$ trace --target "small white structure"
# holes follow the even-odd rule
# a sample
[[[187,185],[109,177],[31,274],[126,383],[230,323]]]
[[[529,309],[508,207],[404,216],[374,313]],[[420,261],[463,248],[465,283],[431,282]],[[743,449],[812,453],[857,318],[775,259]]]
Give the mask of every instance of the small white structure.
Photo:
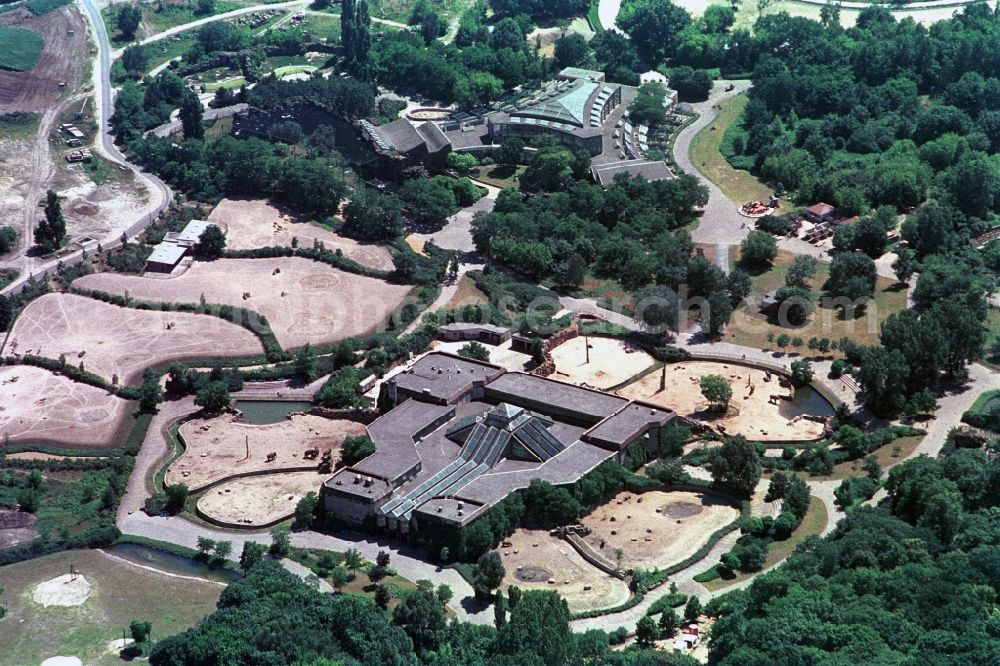
[[[182,231],[177,234],[175,242],[182,245],[187,244],[189,248],[197,245],[202,234],[206,231],[209,226],[213,226],[213,223],[203,220],[191,220]]]

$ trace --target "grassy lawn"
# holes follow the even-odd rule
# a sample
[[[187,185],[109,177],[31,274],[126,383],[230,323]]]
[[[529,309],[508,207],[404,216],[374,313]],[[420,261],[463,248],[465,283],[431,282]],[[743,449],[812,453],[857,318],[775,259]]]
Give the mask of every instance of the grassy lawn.
[[[274,72],[275,76],[280,79],[290,75],[301,73],[310,73],[316,71],[317,67],[310,65],[288,65],[275,69]]]
[[[691,145],[691,160],[700,171],[722,190],[725,195],[736,204],[753,200],[766,200],[771,193],[770,189],[749,172],[733,168],[719,150],[727,128],[738,119],[748,101],[747,96],[742,94],[719,103],[719,111],[715,120],[699,132],[693,139]]]
[[[744,307],[735,313],[724,335],[727,342],[768,350],[778,350],[777,346],[766,338],[770,334],[776,338],[783,333],[793,337],[801,337],[805,343],[810,337],[826,338],[837,340],[845,336],[863,345],[877,344],[879,340],[879,329],[885,318],[906,308],[906,290],[890,279],[878,277],[874,297],[863,314],[858,315],[853,319],[844,319],[838,309],[821,306],[821,288],[829,276],[829,264],[817,263],[817,274],[811,280],[813,296],[817,304],[817,310],[804,326],[797,328],[784,328],[772,323],[758,313],[749,311]],[[777,289],[784,285],[785,277],[795,255],[789,252],[779,251],[772,268],[752,278],[754,293],[761,294]],[[807,352],[804,345],[799,349],[787,348],[789,352]]]
[[[390,575],[380,582],[389,589],[391,596],[386,612],[391,618],[391,612],[407,594],[417,589],[416,583],[398,575]],[[367,576],[367,569],[373,564],[365,560],[362,568],[356,572],[353,578],[339,590],[344,593],[353,594],[374,599],[376,585],[370,582]],[[293,548],[289,558],[311,569],[315,572],[318,560],[328,552],[338,564],[344,563],[344,553],[312,548]],[[322,577],[329,582],[328,577]]]
[[[989,351],[994,344],[1000,339],[1000,311],[990,308],[988,312],[987,319],[985,323],[987,330],[987,335],[986,342],[984,346],[985,356],[989,361],[994,362],[1000,359],[991,355]]]
[[[16,71],[27,71],[34,67],[37,62],[44,47],[44,39],[37,33],[28,29],[6,26],[0,26],[0,69],[4,69]]]
[[[880,466],[885,470],[907,459],[912,455],[923,439],[924,435],[900,437],[877,449],[871,453],[877,460]],[[802,471],[785,471],[808,481],[839,481],[849,477],[866,475],[862,459],[841,462],[835,465],[831,474],[818,476]],[[769,475],[780,470],[765,470],[765,475]]]
[[[194,625],[213,610],[223,587],[217,584],[169,577],[115,561],[98,551],[68,551],[0,568],[0,579],[5,590],[1,598],[8,611],[7,616],[0,624],[0,664],[37,664],[51,655],[75,656],[88,664],[120,664],[122,659],[108,650],[108,642],[122,637],[122,630],[133,620],[152,621],[154,637],[171,635]],[[42,606],[32,600],[32,591],[38,584],[67,573],[72,563],[91,585],[91,595],[82,605],[73,607]]]
[[[526,166],[519,166],[513,171],[506,167],[495,165],[487,165],[473,168],[470,174],[475,179],[502,189],[519,187],[518,179],[522,173],[526,170]]]
[[[489,299],[486,294],[479,289],[472,278],[467,275],[463,275],[459,282],[455,293],[445,306],[448,310],[471,304],[487,303]]]
[[[765,562],[764,569],[771,567],[783,561],[794,551],[797,546],[811,536],[820,534],[826,528],[828,521],[827,511],[823,502],[815,497],[811,497],[809,508],[801,523],[788,539],[771,542]],[[755,574],[739,573],[730,579],[716,578],[702,584],[710,591],[719,590],[749,578]]]
[[[35,113],[19,112],[14,113],[0,115],[0,138],[7,139],[27,139],[32,137],[37,133],[40,118],[39,114]]]
[[[231,11],[247,5],[249,3],[230,0],[216,0],[214,10],[209,14],[202,14],[196,13],[196,5],[193,1],[188,4],[173,4],[161,3],[159,11],[152,5],[140,4],[142,15],[140,27],[137,33],[137,37],[147,37],[158,33],[170,28],[185,24],[211,15],[215,15]],[[116,46],[124,46],[133,40],[124,39],[117,26],[117,16],[119,5],[112,4],[100,10],[112,42]]]
[[[236,76],[205,84],[205,92],[214,92],[221,88],[233,89],[237,89],[242,85],[246,83],[246,79],[242,76]]]

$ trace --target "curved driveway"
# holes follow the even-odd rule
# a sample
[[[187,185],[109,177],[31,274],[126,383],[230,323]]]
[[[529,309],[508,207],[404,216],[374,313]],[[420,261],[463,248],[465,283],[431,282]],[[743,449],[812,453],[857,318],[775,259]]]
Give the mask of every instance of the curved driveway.
[[[692,240],[697,243],[713,244],[726,246],[739,243],[750,231],[746,218],[739,215],[735,204],[728,199],[719,188],[700,172],[697,165],[692,162],[690,152],[692,140],[699,131],[712,123],[717,115],[717,106],[720,102],[745,92],[750,88],[750,82],[745,80],[738,81],[716,81],[707,100],[692,105],[699,116],[694,122],[683,129],[676,138],[673,149],[674,161],[684,172],[696,176],[709,192],[709,198],[698,226],[692,233]],[[724,88],[730,84],[734,86],[733,90],[727,92]]]

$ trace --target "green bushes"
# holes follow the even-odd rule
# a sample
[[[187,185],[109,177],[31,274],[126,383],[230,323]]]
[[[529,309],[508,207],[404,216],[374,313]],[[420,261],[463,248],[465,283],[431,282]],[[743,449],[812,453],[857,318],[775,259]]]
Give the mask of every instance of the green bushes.
[[[26,4],[27,8],[35,15],[41,15],[63,6],[71,3],[73,0],[29,0]]]

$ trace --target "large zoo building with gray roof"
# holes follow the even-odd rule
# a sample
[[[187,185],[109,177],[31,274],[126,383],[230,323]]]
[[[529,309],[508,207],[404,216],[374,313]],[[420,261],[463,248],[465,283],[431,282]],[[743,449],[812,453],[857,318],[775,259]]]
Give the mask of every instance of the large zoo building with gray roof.
[[[430,353],[384,383],[382,389],[395,407],[367,426],[376,451],[354,465],[340,469],[323,484],[325,510],[350,527],[382,530],[408,534],[433,526],[463,529],[513,492],[525,489],[534,478],[560,485],[573,483],[606,460],[625,461],[627,455],[640,452],[643,458],[655,451],[660,428],[679,416],[675,412],[606,393],[520,372],[507,372],[501,367],[445,353]]]

